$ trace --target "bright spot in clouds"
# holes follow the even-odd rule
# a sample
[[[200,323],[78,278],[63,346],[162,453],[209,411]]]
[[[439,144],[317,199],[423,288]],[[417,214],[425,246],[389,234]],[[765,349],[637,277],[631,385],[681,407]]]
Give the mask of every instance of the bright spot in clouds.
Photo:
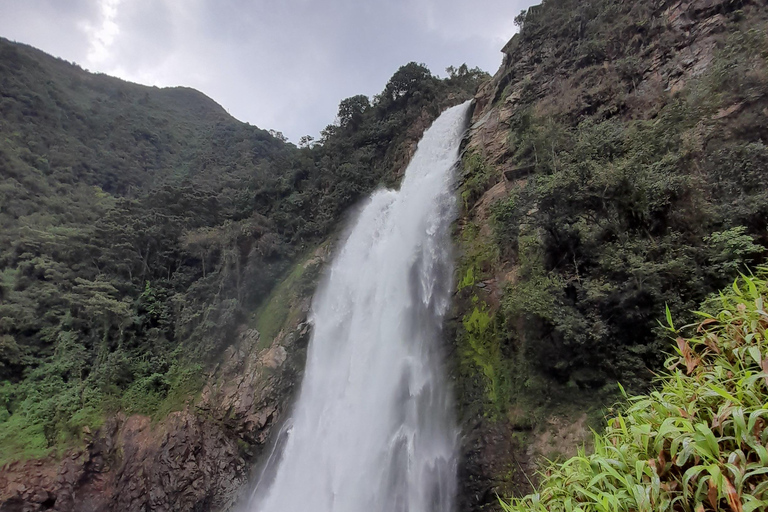
[[[424,63],[437,75],[445,75],[444,68],[464,63],[494,73],[501,62],[500,50],[515,31],[513,19],[521,10],[536,2],[529,0],[327,0],[125,0],[0,0],[0,36],[31,45],[97,72],[102,72],[147,85],[168,86],[184,85],[198,89],[225,107],[234,117],[266,129],[282,131],[294,142],[307,133],[314,136],[334,119],[340,100],[360,93],[370,96],[379,93],[398,67],[412,61]]]
[[[116,22],[120,0],[100,0],[99,4],[100,16],[99,24],[95,27],[87,20],[81,23],[80,28],[87,34],[90,45],[87,55],[86,60],[88,66],[96,68],[107,61],[110,56],[110,48],[114,42],[119,32],[119,27]]]

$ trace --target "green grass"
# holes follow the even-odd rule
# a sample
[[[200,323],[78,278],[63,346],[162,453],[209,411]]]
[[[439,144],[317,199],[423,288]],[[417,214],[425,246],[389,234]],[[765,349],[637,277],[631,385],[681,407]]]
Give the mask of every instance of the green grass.
[[[465,174],[465,179],[460,193],[465,211],[469,211],[473,205],[482,195],[491,183],[494,172],[492,168],[486,163],[481,155],[475,151],[471,151],[464,155],[462,162]]]
[[[260,334],[258,349],[266,348],[279,333],[284,326],[294,320],[301,312],[295,307],[297,299],[302,297],[311,296],[319,278],[321,265],[310,262],[312,255],[302,258],[290,271],[287,275],[273,290],[269,296],[260,306],[252,317],[250,323]]]
[[[154,411],[153,419],[157,421],[162,419],[172,412],[183,410],[187,404],[194,403],[200,395],[205,384],[205,376],[202,365],[196,364],[184,366],[172,367],[168,374],[171,385],[170,389],[164,399],[159,402]]]
[[[3,427],[0,431],[0,446],[3,448],[0,451],[0,465],[16,460],[21,460],[33,458],[42,458],[49,454],[51,450],[41,424],[25,422],[25,419],[14,415],[4,422]]]
[[[295,295],[294,286],[301,277],[304,271],[303,262],[299,262],[291,271],[285,279],[276,286],[268,298],[258,309],[254,316],[255,320],[254,325],[256,329],[260,332],[259,348],[265,348],[279,332],[285,323],[289,315],[291,307],[291,302]]]
[[[14,414],[8,414],[7,408],[15,391],[8,382],[0,383],[0,466],[11,461],[45,457],[54,453],[60,453],[67,449],[81,444],[85,433],[84,426],[94,430],[104,423],[104,411],[93,398],[87,395],[87,389],[82,386],[66,386],[56,379],[47,379],[33,384],[28,384],[25,391],[26,397],[15,409]]]
[[[646,395],[629,397],[619,413],[607,420],[604,433],[594,436],[594,453],[588,455],[583,452],[561,464],[552,464],[543,472],[541,485],[536,494],[501,502],[505,512],[563,511],[598,512],[640,512],[729,510],[735,512],[750,512],[768,509],[768,343],[765,338],[768,321],[765,304],[768,293],[768,269],[762,268],[756,276],[742,276],[732,287],[706,306],[709,310],[716,305],[715,314],[700,313],[702,321],[676,330],[667,311],[667,328],[676,338],[676,354],[667,360],[668,372],[658,377],[658,389]]]
[[[463,226],[459,241],[459,245],[462,255],[458,263],[458,273],[457,292],[462,292],[463,299],[461,327],[458,337],[460,364],[462,371],[471,381],[475,381],[482,394],[482,404],[479,409],[483,415],[493,418],[502,417],[510,399],[509,377],[510,373],[509,363],[502,354],[501,349],[503,341],[501,322],[496,317],[496,311],[483,300],[474,287],[483,280],[493,277],[499,263],[498,251],[495,245],[484,240],[476,222],[470,222]],[[469,178],[462,187],[462,196],[469,188],[469,182],[477,169],[465,162]]]
[[[497,331],[497,321],[485,304],[478,305],[477,297],[473,296],[475,307],[462,318],[463,333],[462,356],[466,363],[479,370],[483,377],[484,386],[487,400],[492,407],[492,413],[497,414],[503,412],[509,400],[508,369],[505,361],[501,354],[500,341]]]

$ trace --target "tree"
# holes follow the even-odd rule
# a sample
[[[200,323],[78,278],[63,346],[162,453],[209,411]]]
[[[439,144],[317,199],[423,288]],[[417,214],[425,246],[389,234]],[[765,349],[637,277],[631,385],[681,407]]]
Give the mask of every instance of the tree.
[[[313,137],[309,135],[305,135],[300,138],[299,143],[299,147],[304,148],[311,148],[314,144],[314,137]]]
[[[325,127],[320,133],[321,136],[318,142],[321,145],[326,143],[337,135],[338,131],[338,126],[331,124]]]
[[[386,86],[384,92],[384,96],[393,101],[405,96],[413,92],[424,82],[434,77],[426,66],[427,65],[411,62],[399,68],[392,77]]]
[[[489,75],[484,71],[478,67],[468,68],[467,64],[465,62],[457,68],[453,66],[446,67],[446,71],[449,75],[449,79],[462,82],[489,78]]]
[[[289,140],[288,139],[282,132],[270,129],[269,134],[273,137],[281,141],[282,142],[286,142]]]
[[[350,126],[354,127],[358,126],[362,118],[363,113],[370,108],[370,102],[368,97],[364,95],[357,95],[345,99],[340,102],[337,116],[339,124],[342,127]]]
[[[523,30],[524,25],[527,15],[527,10],[523,9],[524,10],[521,10],[520,14],[515,17],[513,21],[514,25],[521,31]]]

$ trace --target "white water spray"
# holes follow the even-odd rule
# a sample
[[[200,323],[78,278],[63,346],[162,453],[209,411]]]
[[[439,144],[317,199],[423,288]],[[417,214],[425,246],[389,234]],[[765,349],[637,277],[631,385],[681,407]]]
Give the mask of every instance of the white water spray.
[[[309,346],[305,377],[285,437],[250,500],[248,511],[260,512],[450,512],[454,507],[457,431],[453,420],[451,399],[442,370],[438,339],[450,299],[451,279],[449,227],[455,213],[454,174],[470,102],[447,110],[426,132],[406,172],[400,191],[383,190],[374,193],[362,210],[313,303],[313,334]]]

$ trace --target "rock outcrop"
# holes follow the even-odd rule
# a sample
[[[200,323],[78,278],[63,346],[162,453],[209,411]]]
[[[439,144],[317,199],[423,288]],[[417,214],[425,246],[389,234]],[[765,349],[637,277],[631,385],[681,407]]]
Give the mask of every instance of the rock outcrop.
[[[69,451],[64,457],[7,464],[0,471],[0,512],[29,512],[47,510],[66,512],[139,511],[168,512],[183,510],[227,510],[234,504],[249,478],[252,465],[265,446],[273,429],[287,409],[304,362],[311,327],[306,321],[310,298],[302,297],[293,307],[295,320],[287,324],[273,340],[263,340],[255,329],[243,325],[236,340],[224,353],[219,364],[211,371],[201,396],[157,423],[145,416],[120,414],[110,419],[104,427],[90,436],[85,449]],[[312,264],[321,265],[328,253],[324,250]]]
[[[590,6],[585,2],[551,0],[544,5],[530,8],[522,29],[503,49],[503,63],[493,78],[479,88],[465,151],[481,160],[484,169],[491,170],[478,200],[466,206],[457,226],[459,245],[471,236],[474,248],[492,240],[489,209],[493,203],[524,186],[536,165],[521,167],[515,156],[516,148],[511,146],[513,124],[525,110],[543,119],[556,119],[565,126],[576,126],[582,119],[653,119],[663,104],[711,68],[719,45],[740,20],[764,8],[765,2],[721,0],[686,0],[646,1],[623,5],[618,11],[634,9],[625,20],[607,21],[601,32],[603,45],[592,51],[582,29]],[[509,410],[494,418],[477,414],[479,397],[468,393],[484,376],[461,369],[462,361],[457,372],[462,433],[462,460],[460,468],[460,510],[498,510],[497,494],[502,496],[529,492],[542,458],[574,454],[577,448],[590,440],[589,424],[579,412],[571,418],[539,417],[533,420],[510,403]],[[478,307],[493,317],[506,288],[517,280],[516,262],[502,260],[484,267],[482,280],[474,284],[470,294],[466,289],[457,291],[456,319]],[[741,104],[722,109],[716,116],[739,116]],[[550,20],[555,14],[565,21],[560,25]]]

